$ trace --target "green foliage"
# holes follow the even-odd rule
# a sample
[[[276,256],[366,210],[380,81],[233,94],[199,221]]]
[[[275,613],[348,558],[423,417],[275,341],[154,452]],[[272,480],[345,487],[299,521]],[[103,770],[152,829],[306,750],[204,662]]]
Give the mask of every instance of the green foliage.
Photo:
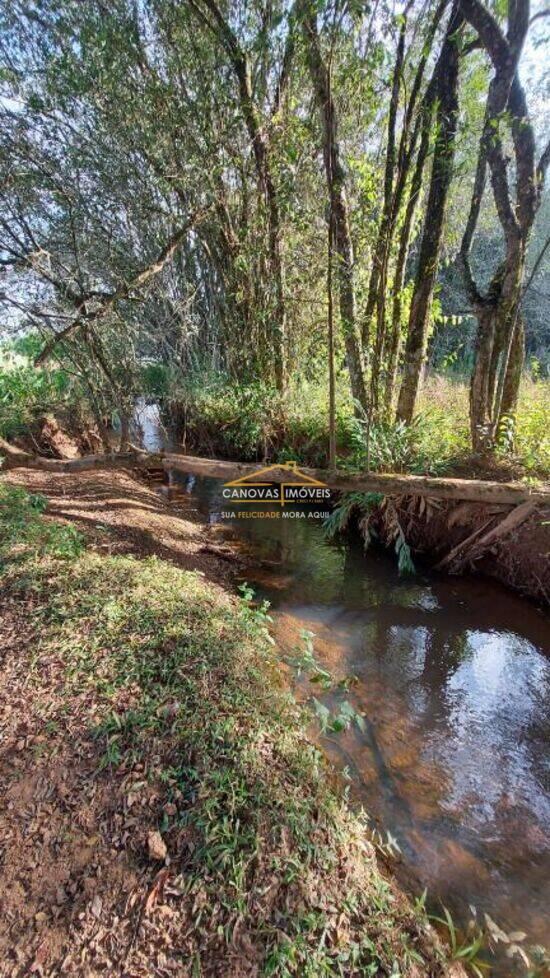
[[[343,494],[339,503],[325,521],[323,526],[326,536],[330,539],[345,531],[354,517],[370,516],[375,514],[384,497],[378,493],[351,492]],[[365,545],[369,541],[365,540]]]
[[[278,461],[295,460],[302,463],[322,467],[327,463],[327,387],[321,382],[308,382],[295,379],[284,397],[273,388],[261,381],[237,382],[221,375],[205,372],[191,372],[185,379],[171,378],[169,394],[164,402],[165,410],[175,422],[188,448],[224,457],[236,457],[246,460],[269,458]],[[351,451],[352,412],[349,397],[343,393],[337,419],[337,438],[340,449]]]
[[[50,413],[58,416],[66,412],[77,413],[85,402],[82,386],[61,366],[36,368],[32,361],[43,345],[35,334],[30,334],[13,343],[0,346],[0,436],[8,439],[28,432],[38,418]]]
[[[314,711],[319,721],[322,733],[339,733],[349,729],[352,723],[356,723],[360,730],[364,732],[365,726],[363,718],[355,709],[349,701],[343,701],[335,711],[331,711],[327,706],[315,698],[313,698]]]
[[[144,396],[159,400],[163,400],[169,396],[170,392],[171,376],[171,372],[168,366],[160,362],[151,362],[142,367],[140,373],[140,385]]]
[[[0,486],[0,563],[6,560],[9,555],[20,560],[34,553],[48,554],[60,558],[73,558],[81,552],[83,544],[82,537],[73,526],[44,520],[42,517],[47,507],[47,501],[43,496],[29,494],[22,488],[3,483]]]
[[[379,537],[388,546],[393,547],[397,560],[399,574],[415,574],[415,569],[410,548],[406,540],[394,505],[389,499],[377,493],[367,493],[355,492],[344,494],[339,503],[324,523],[325,534],[331,538],[345,531],[353,520],[356,520],[366,550],[373,538]]]
[[[515,425],[514,456],[527,472],[547,478],[550,472],[550,379],[534,381],[525,375],[521,386]]]
[[[307,382],[294,378],[285,397],[260,382],[239,384],[223,376],[192,372],[184,383],[159,369],[159,375],[168,383],[168,394],[163,402],[183,437],[187,450],[209,455],[250,460],[296,461],[315,467],[326,467],[328,437],[327,386],[324,379]],[[447,473],[469,453],[468,388],[465,381],[452,376],[434,375],[428,378],[419,398],[419,411],[412,424],[380,422],[371,426],[369,442],[370,470],[379,471],[440,475]],[[530,473],[544,475],[550,471],[550,380],[533,381],[527,375],[523,380],[513,434],[513,448],[510,439],[500,445],[501,458],[510,460]],[[340,378],[337,394],[337,447],[340,458],[339,465],[350,471],[365,471],[367,458],[367,424],[364,415],[357,418],[345,385]]]
[[[370,469],[374,471],[423,473],[438,474],[442,472],[448,463],[448,459],[437,459],[429,450],[432,423],[428,414],[418,414],[409,425],[399,420],[391,424],[383,421],[369,425],[366,416],[351,419],[355,452],[353,459],[354,467],[364,468],[368,458]]]
[[[484,974],[489,967],[487,963],[481,960],[480,953],[486,945],[486,939],[484,933],[479,929],[472,935],[468,935],[465,939],[461,939],[449,910],[443,905],[444,918],[430,914],[430,919],[445,928],[445,935],[450,945],[452,959],[467,964],[472,973],[477,978],[484,978]]]

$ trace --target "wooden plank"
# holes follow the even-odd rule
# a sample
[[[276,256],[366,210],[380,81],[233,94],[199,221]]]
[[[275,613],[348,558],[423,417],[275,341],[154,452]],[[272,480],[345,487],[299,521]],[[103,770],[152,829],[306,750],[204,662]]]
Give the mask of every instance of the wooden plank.
[[[550,488],[545,486],[534,488],[517,483],[501,483],[483,480],[473,480],[373,473],[352,475],[300,466],[300,471],[309,477],[324,483],[334,490],[345,492],[355,491],[380,493],[384,495],[423,495],[441,499],[460,500],[481,503],[495,503],[507,505],[515,505],[528,501],[540,504],[550,505]],[[226,482],[252,475],[264,465],[260,464],[241,463],[189,456],[176,453],[162,453],[162,464],[168,470],[173,469],[198,476],[217,478]],[[289,478],[289,467],[276,466],[269,470],[269,475],[261,477],[274,482],[287,482]]]

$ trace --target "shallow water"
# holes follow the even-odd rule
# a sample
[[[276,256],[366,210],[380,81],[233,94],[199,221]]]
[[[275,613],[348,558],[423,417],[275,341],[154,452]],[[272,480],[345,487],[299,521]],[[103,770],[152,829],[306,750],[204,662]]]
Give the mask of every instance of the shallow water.
[[[482,580],[438,577],[424,573],[400,579],[391,556],[376,551],[365,555],[359,545],[345,541],[327,542],[318,521],[273,519],[224,522],[217,531],[233,535],[251,562],[245,577],[272,605],[279,645],[288,653],[299,643],[302,629],[313,631],[316,658],[335,678],[358,677],[348,693],[322,695],[313,685],[310,691],[330,706],[347,697],[366,720],[364,733],[357,727],[323,740],[323,745],[340,770],[347,768],[354,797],[363,803],[377,827],[395,837],[401,850],[399,871],[417,893],[427,886],[432,901],[443,900],[460,924],[486,912],[505,930],[526,931],[526,945],[550,945],[550,631],[544,613],[496,585]],[[172,474],[172,485],[191,498],[208,521],[217,524],[221,509],[220,482]],[[499,962],[494,974],[519,975],[525,972],[518,962]]]

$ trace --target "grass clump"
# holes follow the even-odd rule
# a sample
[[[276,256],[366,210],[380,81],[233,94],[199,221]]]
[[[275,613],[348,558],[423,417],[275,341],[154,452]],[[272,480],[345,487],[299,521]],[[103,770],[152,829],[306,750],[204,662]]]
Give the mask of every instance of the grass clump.
[[[0,568],[7,557],[13,562],[19,562],[37,555],[49,555],[60,558],[75,557],[82,551],[83,541],[81,534],[71,525],[46,521],[41,517],[47,507],[47,499],[39,494],[29,494],[22,488],[5,484],[0,486]]]
[[[44,506],[0,486],[4,589],[22,603],[32,593],[32,613],[40,628],[35,663],[62,655],[67,710],[73,697],[94,701],[86,736],[95,744],[98,779],[136,776],[153,786],[158,797],[158,825],[169,848],[173,899],[178,909],[165,925],[179,935],[184,931],[196,975],[218,974],[220,963],[239,956],[264,976],[444,975],[443,960],[427,936],[424,916],[408,907],[378,870],[371,845],[366,841],[364,817],[351,813],[339,793],[330,786],[327,769],[319,752],[304,739],[304,715],[284,688],[268,630],[267,608],[229,598],[196,573],[183,571],[155,558],[144,560],[75,550],[67,560],[63,547],[42,546],[43,539],[62,541],[65,528],[50,525],[43,538],[34,529]],[[22,532],[25,543],[14,562],[7,552]]]

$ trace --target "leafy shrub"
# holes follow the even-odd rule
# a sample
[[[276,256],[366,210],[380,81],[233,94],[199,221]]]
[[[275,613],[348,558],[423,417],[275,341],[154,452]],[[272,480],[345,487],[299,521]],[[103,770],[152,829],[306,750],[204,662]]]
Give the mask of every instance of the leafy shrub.
[[[350,424],[354,448],[353,465],[358,468],[368,468],[373,471],[422,473],[439,474],[447,468],[450,462],[450,456],[437,457],[430,449],[430,440],[432,432],[430,416],[426,413],[417,415],[409,426],[402,421],[392,423],[382,422],[371,424],[370,431],[366,416],[350,418]]]
[[[40,416],[50,412],[55,414],[75,401],[79,394],[72,379],[67,372],[60,368],[35,368],[27,356],[30,338],[24,343],[15,344],[0,351],[0,435],[8,439],[21,434],[30,428],[35,420]]]

